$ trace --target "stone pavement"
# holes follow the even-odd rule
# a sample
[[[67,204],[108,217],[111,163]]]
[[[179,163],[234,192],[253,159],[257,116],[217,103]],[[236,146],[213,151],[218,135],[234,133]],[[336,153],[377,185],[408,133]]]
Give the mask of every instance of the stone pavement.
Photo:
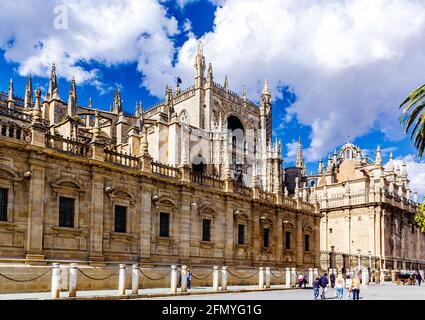
[[[159,299],[200,300],[255,300],[313,300],[313,289],[293,289],[295,290],[279,291],[267,291],[240,293],[218,294],[212,294],[207,296],[199,295],[184,296],[168,298],[169,297],[163,297]],[[376,285],[372,284],[365,289],[360,289],[360,300],[425,300],[425,286],[417,286],[399,285],[388,282],[381,285]],[[327,300],[338,301],[334,289],[328,288],[327,295]],[[347,291],[344,289],[343,296],[343,300],[347,300]]]
[[[138,295],[131,295],[131,290],[126,290],[126,296],[118,296],[118,290],[109,290],[83,291],[77,292],[77,298],[68,298],[68,292],[61,292],[61,299],[122,299],[167,299],[198,300],[313,300],[313,290],[309,288],[307,289],[288,289],[281,285],[272,285],[271,289],[263,290],[258,289],[258,286],[229,286],[227,293],[213,291],[211,287],[199,287],[193,288],[187,293],[183,293],[171,294],[169,288],[139,289]],[[388,282],[381,285],[376,285],[372,284],[365,289],[360,290],[360,300],[425,300],[425,286],[413,286],[403,285],[399,286],[392,283]],[[50,292],[36,293],[0,294],[0,300],[25,300],[50,299]],[[329,300],[337,301],[336,296],[333,289],[329,288],[327,294]],[[347,299],[347,291],[344,291],[344,300]]]
[[[126,290],[126,296],[120,296],[117,290],[104,290],[82,291],[77,291],[77,298],[68,298],[68,292],[65,291],[60,293],[61,300],[62,299],[125,299],[144,298],[165,297],[186,296],[194,294],[210,296],[208,295],[215,293],[212,287],[196,287],[191,289],[186,293],[182,293],[179,288],[176,294],[170,294],[170,288],[161,288],[139,289],[138,295],[131,295],[131,290]],[[0,294],[0,300],[25,300],[50,299],[50,292],[41,292],[39,293],[20,293]],[[237,293],[257,291],[262,291],[255,285],[246,285],[242,286],[228,286],[227,292],[233,292]],[[295,290],[286,288],[282,285],[273,285],[270,287],[274,290]]]

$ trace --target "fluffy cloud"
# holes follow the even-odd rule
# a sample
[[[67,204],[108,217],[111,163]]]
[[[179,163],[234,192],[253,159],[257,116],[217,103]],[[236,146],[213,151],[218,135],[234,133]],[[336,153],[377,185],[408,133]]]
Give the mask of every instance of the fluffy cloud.
[[[2,11],[8,14],[3,16],[0,26],[0,47],[6,51],[5,56],[7,60],[19,63],[19,74],[24,75],[30,73],[41,76],[48,76],[51,63],[55,62],[58,66],[58,74],[69,79],[74,76],[79,83],[90,81],[93,85],[100,85],[100,75],[98,70],[84,68],[81,64],[93,62],[109,65],[138,61],[138,71],[144,74],[144,84],[154,94],[163,94],[164,83],[172,81],[172,59],[174,52],[174,45],[170,38],[178,32],[177,21],[172,17],[167,17],[166,9],[156,0],[129,0],[119,1],[113,0],[99,1],[80,0],[72,1],[58,0],[33,0],[29,6],[27,0],[7,1],[1,0]],[[57,27],[59,18],[63,18],[60,27],[65,26],[64,30]]]
[[[425,69],[425,44],[422,37],[425,32],[425,3],[420,1],[392,0],[308,1],[282,0],[230,0],[221,3],[221,7],[216,10],[214,30],[203,36],[206,59],[212,61],[216,80],[222,82],[225,74],[229,75],[230,88],[239,92],[246,82],[249,97],[258,99],[264,78],[268,78],[277,97],[282,86],[288,86],[298,98],[288,110],[290,115],[295,115],[302,124],[312,126],[311,143],[306,153],[307,160],[316,160],[322,155],[347,139],[362,136],[374,128],[384,132],[387,138],[398,139],[404,136],[398,122],[398,106],[409,91],[423,82],[423,75],[417,71]],[[179,53],[176,69],[187,80],[193,77],[193,57],[196,47],[196,40],[191,38],[184,44]],[[284,111],[275,109],[275,113]]]
[[[410,154],[396,159],[394,159],[394,164],[396,169],[399,166],[401,169],[403,161],[405,161],[407,166],[407,171],[410,182],[410,188],[414,191],[418,192],[419,201],[422,199],[425,193],[425,183],[424,185],[425,177],[425,162],[417,161],[415,155]]]

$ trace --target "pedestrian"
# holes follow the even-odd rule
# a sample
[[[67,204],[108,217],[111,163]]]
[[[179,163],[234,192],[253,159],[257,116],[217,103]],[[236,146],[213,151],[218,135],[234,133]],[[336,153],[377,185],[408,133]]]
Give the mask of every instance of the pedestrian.
[[[301,289],[304,282],[304,277],[302,273],[300,273],[298,277],[298,282],[300,290]]]
[[[347,290],[347,298],[349,301],[350,297],[352,280],[350,276],[351,275],[347,275],[345,281],[345,287]]]
[[[305,273],[303,273],[303,287],[306,288],[307,282],[307,277]]]
[[[187,288],[189,289],[191,288],[191,284],[192,274],[190,269],[188,267],[187,272]]]
[[[351,288],[351,290],[353,294],[353,300],[359,300],[360,284],[361,286],[360,280],[357,274],[352,281]]]
[[[333,272],[330,274],[330,278],[331,288],[334,288],[335,286],[335,275]]]
[[[318,300],[317,299],[319,295],[320,285],[320,278],[318,277],[317,276],[313,284],[313,286],[314,300]]]
[[[345,282],[344,281],[343,277],[341,273],[339,273],[337,278],[336,281],[335,285],[338,299],[341,300],[342,300],[343,294],[343,290]]]
[[[420,287],[421,284],[422,276],[418,270],[417,276],[416,274],[416,279],[418,280],[418,284]]]
[[[321,276],[320,280],[321,298],[322,299],[326,299],[326,294],[327,286],[329,282],[327,277],[327,273],[325,273]]]

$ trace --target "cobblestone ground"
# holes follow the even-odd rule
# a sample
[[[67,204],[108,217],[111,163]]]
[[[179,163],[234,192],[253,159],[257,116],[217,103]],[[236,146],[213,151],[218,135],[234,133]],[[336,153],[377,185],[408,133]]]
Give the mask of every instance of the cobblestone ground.
[[[296,289],[298,290],[256,292],[240,293],[219,294],[199,295],[181,296],[177,297],[157,298],[156,299],[201,300],[313,300],[313,289]],[[425,286],[413,286],[392,284],[388,283],[383,285],[371,285],[366,289],[361,289],[360,294],[360,300],[425,300]],[[329,288],[326,295],[329,300],[337,301],[336,294],[333,290]],[[343,299],[347,300],[347,291],[344,291]]]

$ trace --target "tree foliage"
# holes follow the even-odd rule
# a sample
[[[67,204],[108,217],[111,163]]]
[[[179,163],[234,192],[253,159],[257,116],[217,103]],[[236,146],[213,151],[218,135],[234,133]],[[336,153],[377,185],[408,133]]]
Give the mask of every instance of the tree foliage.
[[[410,130],[410,138],[413,142],[415,147],[418,151],[418,156],[422,157],[425,147],[425,84],[412,91],[410,94],[400,106],[400,108],[403,108],[401,117],[400,118],[400,123],[405,125],[405,131],[407,134]]]
[[[417,225],[421,230],[423,232],[425,232],[425,198],[423,202],[420,206],[419,209],[414,218],[415,221]]]

